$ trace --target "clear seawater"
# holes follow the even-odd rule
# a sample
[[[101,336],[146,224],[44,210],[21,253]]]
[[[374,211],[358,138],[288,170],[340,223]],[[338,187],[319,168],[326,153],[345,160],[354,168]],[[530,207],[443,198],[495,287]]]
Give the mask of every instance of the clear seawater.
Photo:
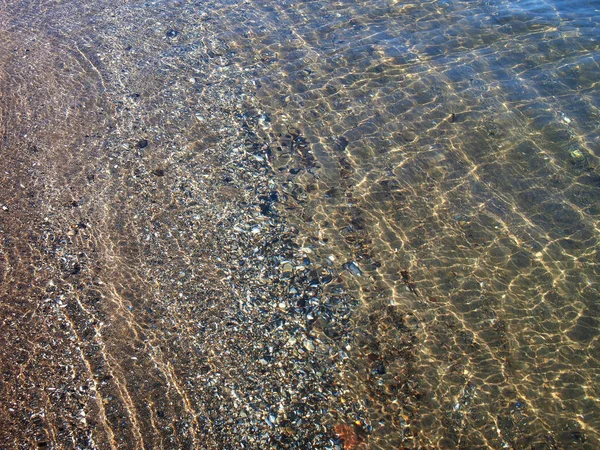
[[[219,128],[219,114],[240,121],[265,153],[276,192],[278,217],[295,228],[296,248],[322,263],[334,278],[321,283],[320,297],[341,292],[354,300],[344,337],[328,336],[345,353],[334,374],[351,409],[314,418],[333,436],[335,424],[351,424],[359,444],[346,436],[345,448],[594,449],[600,447],[600,3],[596,0],[0,1],[3,154],[8,161],[20,161],[22,151],[42,159],[36,192],[47,192],[33,208],[69,221],[72,208],[62,212],[47,205],[73,202],[86,195],[111,238],[114,258],[106,265],[123,267],[113,291],[124,301],[113,303],[128,318],[124,305],[143,297],[145,309],[158,281],[148,278],[151,270],[171,274],[160,282],[183,296],[193,281],[177,281],[194,249],[181,248],[183,237],[171,240],[169,226],[192,209],[169,193],[161,194],[158,203],[175,205],[142,207],[146,221],[136,215],[136,198],[155,195],[152,186],[140,187],[132,180],[136,158],[120,154],[123,141],[143,150],[142,137],[150,141],[148,166],[162,180],[165,164],[202,181],[202,166],[220,164],[219,153],[240,135],[224,124]],[[153,257],[117,236],[140,236],[140,247],[153,232],[168,263],[161,269],[150,269]],[[26,180],[4,170],[5,198],[13,199]],[[3,291],[3,314],[9,315],[17,287]],[[185,386],[190,372],[158,368]],[[211,154],[187,159],[175,153],[192,141],[192,151]],[[142,443],[153,414],[137,416]],[[180,313],[182,334],[201,333]],[[156,339],[170,342],[166,324],[157,324]],[[22,270],[44,275],[34,262],[24,262]],[[248,448],[286,448],[283,444],[247,444]],[[162,441],[165,448],[184,448],[183,441]],[[211,433],[200,422],[190,422],[200,435]],[[27,384],[27,374],[1,383]],[[122,404],[136,405],[136,387]],[[94,175],[103,188],[86,188]],[[4,264],[3,280],[9,280],[10,263]],[[210,440],[195,447],[218,448]],[[175,425],[172,436],[184,435]]]

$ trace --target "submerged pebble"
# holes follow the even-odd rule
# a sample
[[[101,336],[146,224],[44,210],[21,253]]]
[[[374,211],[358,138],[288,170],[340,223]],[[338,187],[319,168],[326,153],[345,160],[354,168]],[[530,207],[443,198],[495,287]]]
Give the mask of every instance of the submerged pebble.
[[[294,270],[293,266],[290,262],[286,261],[281,264],[281,269],[283,274],[288,276],[292,274]]]
[[[358,266],[354,261],[350,261],[352,262],[348,262],[343,265],[343,268],[347,270],[354,275],[358,276],[362,276],[362,272]]]
[[[304,348],[305,348],[307,351],[312,352],[315,350],[315,347],[313,343],[309,340],[305,340],[303,343]]]
[[[584,159],[585,157],[584,153],[581,150],[577,149],[570,152],[570,154],[571,158],[576,161],[580,161]]]

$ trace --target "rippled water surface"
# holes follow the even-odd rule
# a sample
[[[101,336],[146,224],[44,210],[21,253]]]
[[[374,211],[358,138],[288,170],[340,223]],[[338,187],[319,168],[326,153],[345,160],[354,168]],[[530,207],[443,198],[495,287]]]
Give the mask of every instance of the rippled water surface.
[[[259,448],[432,449],[437,448],[600,449],[600,226],[600,5],[593,0],[369,1],[103,1],[0,0],[0,236],[0,358],[0,448]]]

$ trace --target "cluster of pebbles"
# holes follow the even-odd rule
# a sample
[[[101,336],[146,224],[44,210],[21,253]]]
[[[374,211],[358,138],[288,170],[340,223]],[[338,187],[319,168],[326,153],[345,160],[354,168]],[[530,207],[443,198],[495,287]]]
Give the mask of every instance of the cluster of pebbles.
[[[3,234],[0,350],[3,362],[0,414],[0,448],[233,448],[345,449],[366,447],[369,436],[385,436],[391,428],[408,427],[404,418],[414,413],[401,407],[418,394],[410,368],[415,326],[384,298],[372,298],[367,308],[348,292],[369,280],[368,268],[352,256],[332,255],[304,205],[318,165],[308,142],[294,126],[279,134],[269,129],[271,119],[254,96],[262,60],[248,62],[248,53],[234,51],[213,17],[180,1],[123,7],[115,15],[109,2],[97,1],[93,24],[86,6],[53,5],[39,20],[53,21],[56,31],[49,46],[43,31],[46,23],[31,23],[32,11],[14,9],[14,61],[5,62],[14,90],[5,92],[10,128],[3,129],[6,152],[0,228]],[[31,72],[36,61],[44,61],[46,73]],[[38,36],[20,49],[21,35]],[[182,8],[174,22],[172,8]],[[44,93],[21,97],[19,92]],[[22,108],[38,115],[24,116]],[[74,73],[65,79],[65,67]]]
[[[28,138],[8,132],[9,151],[24,153],[5,160],[14,167],[2,200],[3,255],[2,352],[3,364],[0,448],[339,448],[344,444],[333,428],[341,421],[363,427],[358,406],[343,397],[346,391],[338,376],[342,362],[348,358],[350,318],[354,302],[335,279],[342,268],[316,258],[311,248],[297,245],[297,231],[283,218],[284,195],[269,164],[269,146],[252,134],[236,80],[244,74],[222,70],[223,54],[204,62],[207,73],[220,73],[221,88],[189,78],[181,88],[179,71],[167,71],[169,60],[155,73],[135,72],[132,61],[83,51],[81,80],[102,90],[81,94],[95,99],[86,112],[60,123],[54,130],[23,122]],[[172,40],[182,36],[170,29],[156,35],[160,43],[145,50],[172,52]],[[68,83],[48,86],[58,105],[73,94]],[[145,92],[134,91],[136,84],[150,91],[155,84],[172,103]],[[32,43],[33,51],[52,61],[46,50]],[[39,107],[34,97],[26,102],[27,109]],[[56,59],[74,57],[57,49]],[[185,103],[194,97],[198,102],[193,110]],[[7,110],[17,118],[18,102]],[[19,63],[15,73],[27,69],[27,63]],[[107,39],[103,51],[115,51]],[[38,76],[21,84],[43,82]],[[58,142],[51,132],[62,132]]]

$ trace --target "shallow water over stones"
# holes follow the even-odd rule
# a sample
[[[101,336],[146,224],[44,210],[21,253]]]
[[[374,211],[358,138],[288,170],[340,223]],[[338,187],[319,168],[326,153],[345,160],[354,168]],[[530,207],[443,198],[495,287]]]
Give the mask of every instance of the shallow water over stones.
[[[366,2],[86,1],[0,1],[0,238],[0,448],[516,448],[596,448],[600,445],[598,337],[598,203],[599,198],[598,7],[592,1]]]

